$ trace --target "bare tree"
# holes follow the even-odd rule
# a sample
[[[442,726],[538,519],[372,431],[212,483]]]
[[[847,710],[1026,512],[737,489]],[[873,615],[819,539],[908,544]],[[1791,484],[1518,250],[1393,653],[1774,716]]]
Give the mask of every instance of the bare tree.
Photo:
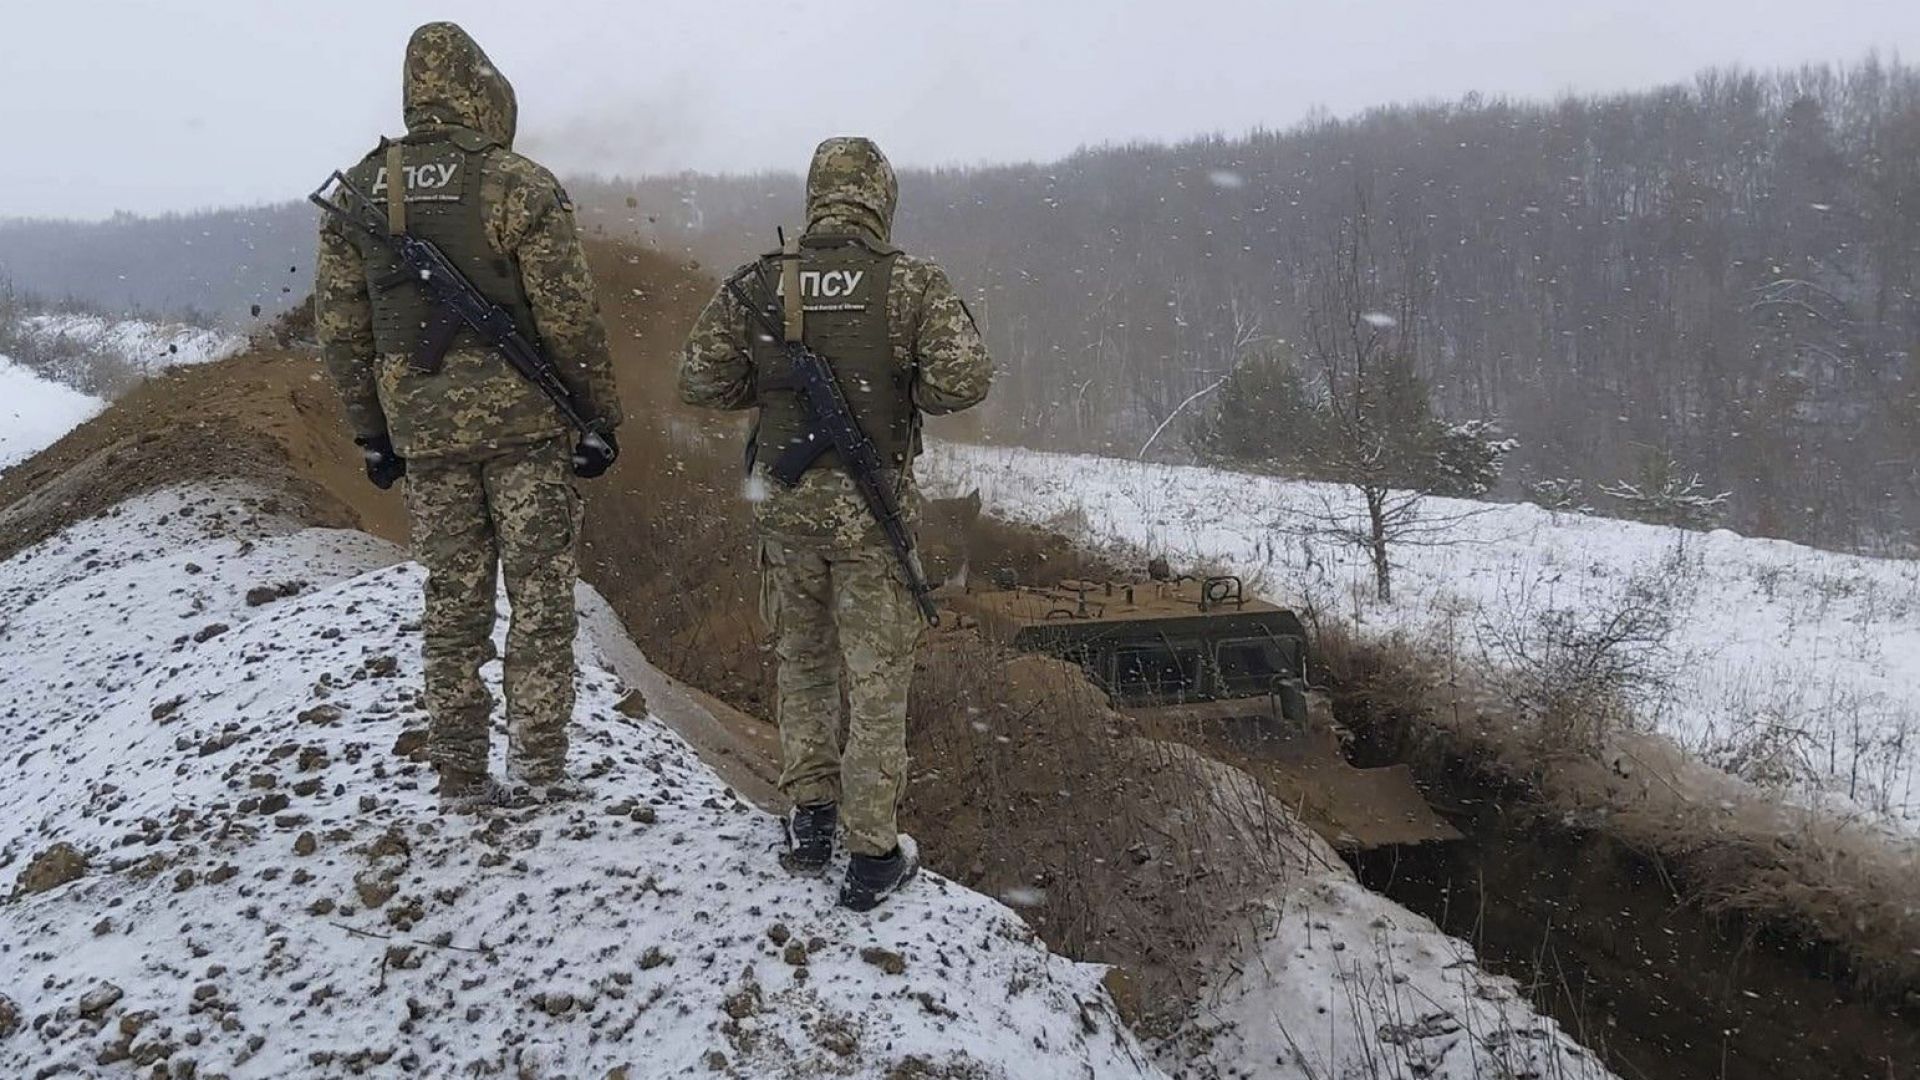
[[[1364,504],[1366,517],[1363,530],[1334,520],[1325,531],[1367,549],[1374,570],[1376,598],[1383,602],[1392,601],[1390,544],[1419,523],[1422,494],[1410,481],[1415,471],[1410,460],[1431,419],[1425,392],[1412,370],[1419,316],[1419,284],[1403,237],[1394,250],[1391,268],[1382,266],[1374,247],[1368,192],[1357,187],[1353,214],[1337,228],[1313,273],[1307,320],[1307,347],[1320,381],[1322,425],[1311,451],[1319,475],[1354,488]]]

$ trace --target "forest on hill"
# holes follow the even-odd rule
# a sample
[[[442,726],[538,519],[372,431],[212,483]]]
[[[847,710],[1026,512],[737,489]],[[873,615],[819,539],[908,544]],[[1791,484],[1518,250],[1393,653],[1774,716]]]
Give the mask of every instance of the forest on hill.
[[[1578,481],[1602,511],[1601,486],[1697,474],[1702,492],[1727,492],[1723,521],[1738,530],[1866,551],[1911,551],[1920,495],[1920,68],[1874,59],[1784,72],[1706,71],[1688,85],[1546,103],[1488,100],[1392,107],[1239,137],[1087,149],[1059,163],[903,171],[899,242],[942,260],[973,306],[1003,369],[984,423],[988,436],[1038,447],[1134,456],[1173,415],[1149,456],[1177,460],[1195,453],[1219,384],[1237,365],[1299,353],[1308,331],[1316,282],[1356,214],[1399,282],[1381,308],[1408,313],[1414,366],[1445,420],[1490,419],[1517,441],[1498,495],[1519,496],[1539,481]],[[292,202],[251,210],[94,223],[0,222],[0,273],[34,294],[169,311],[191,306],[237,324],[295,301],[310,277],[311,211]],[[779,174],[570,180],[590,230],[632,235],[720,270],[772,245],[774,228],[799,219],[799,177]]]
[[[1699,476],[1703,491],[1728,491],[1725,522],[1736,529],[1864,550],[1908,550],[1920,496],[1920,69],[1872,59],[1853,65],[1781,72],[1707,71],[1689,85],[1548,103],[1475,100],[1385,109],[1252,136],[1094,149],[1053,164],[905,173],[898,241],[941,258],[969,297],[1004,367],[988,425],[995,437],[1044,448],[1134,455],[1176,407],[1251,357],[1300,348],[1312,299],[1341,227],[1365,205],[1373,243],[1405,270],[1418,330],[1416,366],[1443,417],[1496,419],[1519,443],[1508,464],[1508,494],[1530,480],[1584,480],[1590,491],[1664,470]],[[605,227],[635,226],[725,265],[742,258],[800,212],[794,176],[687,177],[579,185]],[[1179,457],[1182,440],[1161,438],[1154,456]]]

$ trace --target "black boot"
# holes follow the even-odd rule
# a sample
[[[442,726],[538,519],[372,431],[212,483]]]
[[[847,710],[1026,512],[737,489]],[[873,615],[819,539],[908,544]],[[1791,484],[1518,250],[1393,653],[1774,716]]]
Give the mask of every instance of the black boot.
[[[781,862],[793,873],[818,874],[824,870],[831,858],[838,819],[836,804],[829,803],[816,806],[794,806],[786,820],[788,850]]]
[[[840,905],[856,912],[871,911],[910,880],[918,869],[918,859],[897,846],[889,855],[876,857],[858,854],[852,855],[840,897]]]

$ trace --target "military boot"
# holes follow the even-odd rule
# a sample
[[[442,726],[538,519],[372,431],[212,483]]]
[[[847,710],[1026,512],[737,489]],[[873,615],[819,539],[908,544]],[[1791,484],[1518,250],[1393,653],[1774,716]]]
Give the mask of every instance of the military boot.
[[[508,765],[504,804],[515,808],[580,800],[588,794],[584,785],[565,775],[564,768],[510,759]]]
[[[506,788],[485,773],[471,773],[442,770],[440,783],[436,790],[441,808],[444,812],[463,813],[501,805],[506,801]]]
[[[828,803],[815,806],[794,806],[786,820],[788,850],[782,858],[783,865],[791,872],[798,874],[819,874],[824,870],[831,858],[838,821],[837,804]]]
[[[840,905],[856,912],[869,912],[912,879],[918,868],[917,852],[897,846],[893,852],[885,856],[852,855],[840,895]]]

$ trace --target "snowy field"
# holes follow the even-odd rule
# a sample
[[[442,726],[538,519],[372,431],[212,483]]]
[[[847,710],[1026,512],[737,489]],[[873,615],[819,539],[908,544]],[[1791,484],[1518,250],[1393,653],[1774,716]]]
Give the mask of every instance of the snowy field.
[[[29,316],[21,320],[22,331],[41,347],[63,342],[76,350],[116,356],[147,376],[173,366],[206,363],[235,355],[246,347],[247,339],[240,334],[181,323],[72,314],[46,314]]]
[[[5,470],[43,449],[104,409],[107,402],[44,378],[0,355],[0,472]]]
[[[419,758],[418,569],[387,544],[354,532],[308,529],[267,514],[247,487],[200,485],[146,496],[0,563],[0,753],[11,774],[0,790],[0,896],[0,969],[0,1075],[193,1067],[238,1078],[349,1075],[867,1077],[1254,1077],[1290,1080],[1416,1076],[1472,1080],[1493,1060],[1524,1074],[1608,1079],[1589,1057],[1429,922],[1362,890],[1329,851],[1252,919],[1245,954],[1226,966],[1186,1028],[1163,1046],[1144,1048],[1115,1020],[1097,968],[1051,956],[1011,910],[928,874],[871,918],[835,910],[832,882],[795,879],[776,869],[777,823],[723,786],[685,744],[631,703],[585,636],[572,762],[592,796],[563,808],[441,817]],[[86,859],[47,879],[58,843]]]
[[[1673,628],[1646,658],[1651,672],[1640,718],[1702,758],[1751,779],[1908,832],[1920,831],[1920,792],[1914,787],[1920,754],[1920,561],[1865,558],[1721,531],[1702,533],[1513,505],[1434,499],[1426,503],[1431,535],[1394,551],[1394,603],[1376,603],[1365,553],[1325,535],[1324,519],[1357,515],[1358,500],[1342,488],[1202,469],[946,443],[922,463],[927,492],[937,497],[979,488],[989,512],[1018,521],[1050,525],[1078,538],[1169,556],[1176,565],[1221,567],[1283,603],[1307,604],[1372,633],[1403,632],[1436,642],[1471,663],[1502,666],[1545,624],[1595,625],[1638,604],[1670,614]]]

